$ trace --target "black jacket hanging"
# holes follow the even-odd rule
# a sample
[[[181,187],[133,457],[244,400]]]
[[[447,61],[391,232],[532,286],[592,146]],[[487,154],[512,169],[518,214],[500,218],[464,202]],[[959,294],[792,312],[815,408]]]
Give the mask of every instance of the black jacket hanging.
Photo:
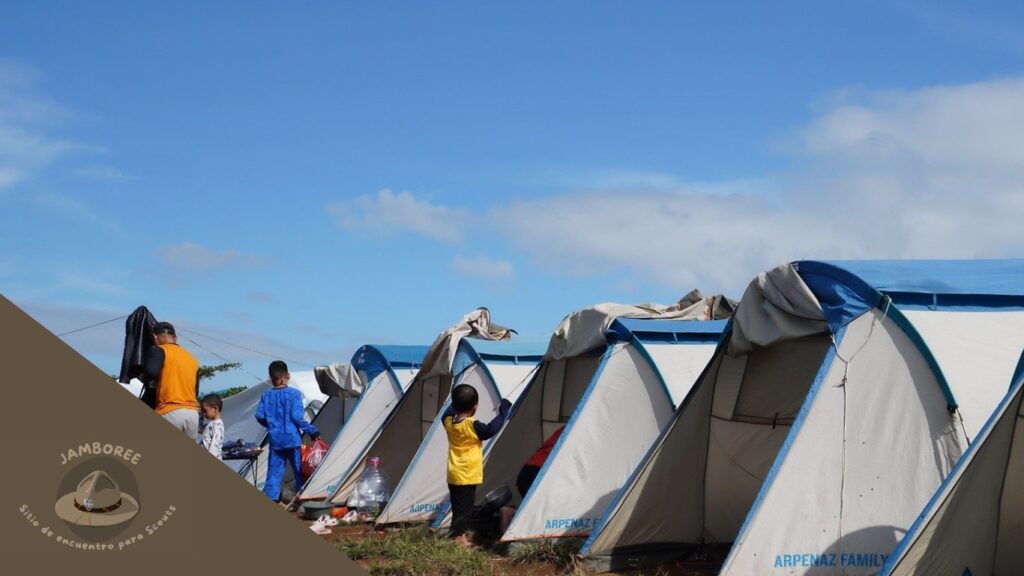
[[[153,409],[156,405],[156,394],[155,383],[146,376],[144,368],[147,355],[154,343],[152,334],[157,320],[145,306],[139,306],[127,318],[125,326],[125,341],[121,368],[118,381],[126,385],[135,377],[144,383],[140,398],[145,403]]]

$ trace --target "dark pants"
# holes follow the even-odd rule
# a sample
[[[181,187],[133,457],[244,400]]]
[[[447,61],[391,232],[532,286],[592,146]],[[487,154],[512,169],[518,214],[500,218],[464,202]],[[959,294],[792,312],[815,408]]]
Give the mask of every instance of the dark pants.
[[[276,502],[281,498],[281,486],[285,471],[286,464],[291,466],[294,478],[296,491],[300,491],[303,484],[303,478],[301,472],[301,451],[299,447],[280,449],[269,449],[267,472],[263,491],[268,497]]]
[[[469,524],[471,517],[475,500],[475,494],[477,485],[456,485],[448,484],[450,494],[450,498],[452,513],[452,519],[450,537],[456,537],[465,534],[469,528]]]
[[[521,498],[525,498],[527,493],[535,480],[540,470],[540,467],[529,465],[524,465],[521,470],[517,478],[516,485],[517,489],[520,494]]]

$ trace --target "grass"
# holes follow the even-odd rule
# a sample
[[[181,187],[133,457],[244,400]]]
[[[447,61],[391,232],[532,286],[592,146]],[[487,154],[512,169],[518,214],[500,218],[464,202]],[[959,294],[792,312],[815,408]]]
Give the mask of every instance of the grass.
[[[451,540],[434,536],[424,529],[413,529],[386,535],[381,537],[346,540],[337,543],[337,548],[354,560],[364,562],[372,576],[418,576],[426,574],[445,576],[495,576],[489,554],[481,550],[461,547]]]
[[[524,543],[511,547],[508,556],[511,563],[516,565],[548,563],[554,566],[559,573],[578,574],[586,574],[575,557],[579,548],[578,543],[573,541],[545,541],[536,543]]]
[[[348,538],[335,542],[337,549],[364,566],[372,576],[525,576],[535,574],[547,576],[592,576],[576,558],[579,541],[553,541],[519,544],[507,549],[504,555],[497,553],[505,547],[500,545],[496,550],[462,547],[449,539],[433,535],[424,528],[411,528],[378,536]],[[650,570],[629,572],[627,576],[670,576],[668,571],[656,567]]]

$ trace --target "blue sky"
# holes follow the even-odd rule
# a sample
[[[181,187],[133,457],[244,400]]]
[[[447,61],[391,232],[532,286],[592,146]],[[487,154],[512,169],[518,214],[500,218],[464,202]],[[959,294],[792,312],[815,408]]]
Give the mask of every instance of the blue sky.
[[[803,258],[955,257],[1020,256],[1024,192],[1024,10],[1020,3],[863,2],[855,6],[820,3],[398,3],[364,6],[333,2],[286,3],[32,2],[0,6],[0,204],[6,217],[0,232],[0,292],[58,333],[128,313],[139,303],[192,332],[201,361],[239,360],[258,375],[269,358],[196,333],[293,360],[293,368],[342,359],[366,342],[426,343],[471,308],[489,306],[496,320],[531,336],[545,336],[567,312],[598,302],[672,302],[693,287],[738,297],[753,274],[782,261]],[[67,336],[65,340],[108,372],[115,372],[123,333],[116,323]],[[216,381],[217,387],[256,380],[237,371]]]

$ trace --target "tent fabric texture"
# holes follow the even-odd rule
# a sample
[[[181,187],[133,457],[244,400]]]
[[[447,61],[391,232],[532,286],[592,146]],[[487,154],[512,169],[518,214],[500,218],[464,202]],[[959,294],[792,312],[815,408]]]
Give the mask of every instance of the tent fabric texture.
[[[639,465],[613,497],[581,551],[592,569],[607,569],[685,557],[694,552],[719,548],[728,551],[720,574],[876,574],[902,535],[962,454],[1003,395],[1024,341],[1024,260],[914,262],[794,262],[760,274],[752,281],[710,362]]]
[[[313,487],[304,489],[301,499],[325,497],[336,504],[347,504],[368,457],[379,457],[379,469],[391,483],[401,478],[413,459],[419,446],[425,438],[448,396],[453,384],[461,375],[453,371],[462,342],[471,341],[474,346],[481,342],[498,342],[512,338],[513,330],[493,324],[487,308],[478,308],[441,333],[422,357],[420,368],[413,379],[390,404],[384,422],[359,442],[358,449],[347,449],[351,456],[341,465],[332,465],[322,477],[319,470],[315,476],[321,484],[325,478],[330,478],[329,490],[312,491]],[[479,413],[486,414],[488,393],[481,393]],[[479,393],[489,389],[484,384],[489,380],[482,378]]]
[[[314,368],[314,375],[321,392],[329,398],[335,397],[340,398],[356,398],[362,394],[365,384],[356,369],[351,364],[343,363],[337,363],[325,366],[318,366]]]
[[[704,298],[696,291],[675,306],[603,304],[568,315],[553,334],[542,364],[516,400],[504,429],[492,440],[484,462],[484,481],[477,498],[497,488],[514,485],[522,466],[546,439],[564,425],[562,433],[525,497],[514,492],[513,504],[519,508],[503,539],[507,541],[588,535],[601,512],[670,419],[674,409],[706,365],[727,322],[707,319],[729,314],[731,310],[725,297]],[[450,506],[446,503],[434,523],[441,530],[450,524]]]
[[[443,413],[451,401],[449,391],[433,390],[428,378],[424,385],[432,388],[424,392],[421,404],[421,413],[415,418],[409,418],[406,427],[426,427],[423,439],[395,487],[389,502],[378,518],[378,524],[424,522],[432,520],[440,508],[448,502],[448,488],[446,482],[446,470],[448,443],[442,420]],[[519,339],[508,341],[489,341],[470,338],[459,341],[451,368],[452,385],[469,384],[477,390],[480,398],[476,418],[486,421],[496,415],[502,398],[514,402],[535,370],[545,351],[545,342]],[[482,447],[485,455],[489,449],[491,440]],[[402,425],[395,421],[394,426]]]
[[[603,346],[605,342],[605,337],[613,321],[620,318],[632,318],[674,320],[718,320],[730,317],[735,306],[736,302],[722,296],[704,298],[698,290],[693,290],[673,305],[649,304],[626,305],[615,303],[603,303],[577,311],[564,318],[551,337],[545,359],[556,360],[580,355]]]
[[[489,341],[509,340],[516,331],[491,323],[490,313],[487,308],[481,307],[465,315],[461,320],[437,336],[423,361],[423,366],[418,377],[424,379],[448,374],[452,365],[461,339],[466,337]]]
[[[1012,387],[981,433],[949,477],[938,490],[928,506],[908,532],[881,572],[885,576],[942,576],[1024,574],[1024,491],[1020,490],[1024,482],[1024,375],[1019,368]],[[1024,355],[1019,366],[1024,367]]]
[[[321,436],[329,445],[328,451],[312,476],[307,479],[297,498],[301,500],[325,499],[331,497],[339,487],[340,479],[354,468],[360,466],[368,446],[375,438],[417,373],[427,350],[427,346],[405,345],[364,345],[355,352],[350,363],[351,369],[319,370],[321,385],[326,389],[335,389],[342,396],[331,396],[325,407],[331,409],[314,423],[321,431]],[[363,391],[354,399],[345,397],[346,391],[359,386]],[[359,384],[342,383],[352,378],[351,370],[355,371]]]

